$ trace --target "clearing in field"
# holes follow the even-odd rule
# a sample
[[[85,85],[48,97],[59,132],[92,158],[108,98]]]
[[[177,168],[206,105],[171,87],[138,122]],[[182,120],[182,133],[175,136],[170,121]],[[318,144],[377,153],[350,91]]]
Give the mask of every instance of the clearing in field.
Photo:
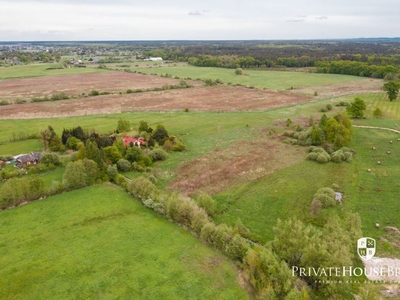
[[[116,298],[131,299],[248,299],[247,293],[239,286],[237,271],[229,260],[201,243],[182,228],[166,220],[145,208],[122,190],[112,185],[100,185],[66,193],[10,210],[0,211],[0,247],[2,254],[0,258],[0,299],[70,299],[74,298],[87,299]]]

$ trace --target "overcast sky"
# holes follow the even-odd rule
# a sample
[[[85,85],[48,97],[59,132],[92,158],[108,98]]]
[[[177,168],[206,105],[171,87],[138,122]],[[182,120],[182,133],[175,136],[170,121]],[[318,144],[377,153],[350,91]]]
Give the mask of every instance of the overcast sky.
[[[200,1],[184,0],[154,1],[115,0],[0,0],[0,41],[67,40],[217,40],[234,39],[238,40],[249,39],[316,39],[372,37],[400,37],[400,0],[329,0],[322,0],[205,0]]]

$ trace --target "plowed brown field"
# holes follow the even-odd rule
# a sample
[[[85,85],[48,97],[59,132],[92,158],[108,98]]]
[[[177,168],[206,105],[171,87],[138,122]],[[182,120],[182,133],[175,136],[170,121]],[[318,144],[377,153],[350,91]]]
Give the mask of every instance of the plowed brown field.
[[[261,110],[281,106],[309,101],[309,97],[274,91],[261,90],[227,86],[207,87],[203,86],[184,89],[177,89],[154,92],[148,92],[128,94],[116,94],[55,101],[42,102],[19,104],[14,104],[0,107],[0,118],[5,119],[28,118],[40,118],[70,116],[75,116],[93,114],[118,113],[132,111],[162,111],[183,110],[187,108],[194,111],[228,111],[251,110]],[[147,81],[154,76],[144,76]],[[165,78],[154,77],[154,81]],[[144,84],[139,86],[143,88]],[[68,86],[72,83],[68,82]]]
[[[42,97],[46,95],[50,96],[55,93],[64,92],[70,96],[77,95],[84,93],[88,94],[91,90],[95,90],[111,92],[126,92],[127,89],[146,89],[150,88],[161,87],[165,84],[175,85],[179,84],[180,80],[176,79],[134,73],[120,72],[112,72],[108,73],[73,75],[64,76],[42,77],[0,80],[0,100],[14,100],[18,98],[29,100],[34,96]]]

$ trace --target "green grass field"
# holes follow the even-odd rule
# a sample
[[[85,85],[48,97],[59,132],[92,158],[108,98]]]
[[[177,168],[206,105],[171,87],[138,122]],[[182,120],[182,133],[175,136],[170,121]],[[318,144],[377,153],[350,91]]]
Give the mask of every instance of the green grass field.
[[[182,228],[153,213],[123,191],[112,185],[100,185],[66,193],[10,210],[0,212],[0,250],[0,299],[248,299],[247,293],[238,285],[237,271],[229,260],[201,243]]]
[[[5,142],[6,138],[4,136],[0,145],[0,155],[15,155],[32,152],[41,152],[43,148],[43,144],[38,140],[34,139],[20,141],[12,142]]]
[[[243,75],[235,75],[235,70],[231,69],[205,67],[185,66],[168,66],[166,67],[138,68],[130,68],[133,70],[150,74],[164,75],[167,73],[173,76],[177,76],[181,78],[190,78],[194,80],[198,78],[203,79],[219,79],[225,83],[241,84],[243,85],[276,90],[285,90],[293,88],[323,85],[351,81],[356,81],[361,79],[360,77],[341,75],[298,72],[282,71],[256,70],[245,70]]]
[[[30,77],[48,76],[67,75],[71,75],[92,73],[96,73],[111,72],[108,70],[100,69],[95,65],[91,66],[89,65],[85,68],[81,68],[73,67],[65,69],[46,70],[46,68],[55,68],[62,67],[62,64],[58,63],[54,63],[52,64],[49,63],[45,64],[39,64],[23,65],[7,67],[0,67],[0,80],[3,79],[21,78]]]

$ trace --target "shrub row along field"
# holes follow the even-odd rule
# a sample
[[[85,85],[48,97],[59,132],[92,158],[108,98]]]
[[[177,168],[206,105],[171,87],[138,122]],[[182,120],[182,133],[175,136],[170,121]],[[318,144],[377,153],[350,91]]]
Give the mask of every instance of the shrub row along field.
[[[238,284],[236,270],[228,260],[201,243],[183,229],[148,210],[120,189],[111,185],[99,185],[56,196],[11,210],[1,211],[0,228],[2,256],[0,258],[0,299],[31,299],[100,298],[104,297],[152,299],[161,297],[167,299],[247,299],[246,293]]]

